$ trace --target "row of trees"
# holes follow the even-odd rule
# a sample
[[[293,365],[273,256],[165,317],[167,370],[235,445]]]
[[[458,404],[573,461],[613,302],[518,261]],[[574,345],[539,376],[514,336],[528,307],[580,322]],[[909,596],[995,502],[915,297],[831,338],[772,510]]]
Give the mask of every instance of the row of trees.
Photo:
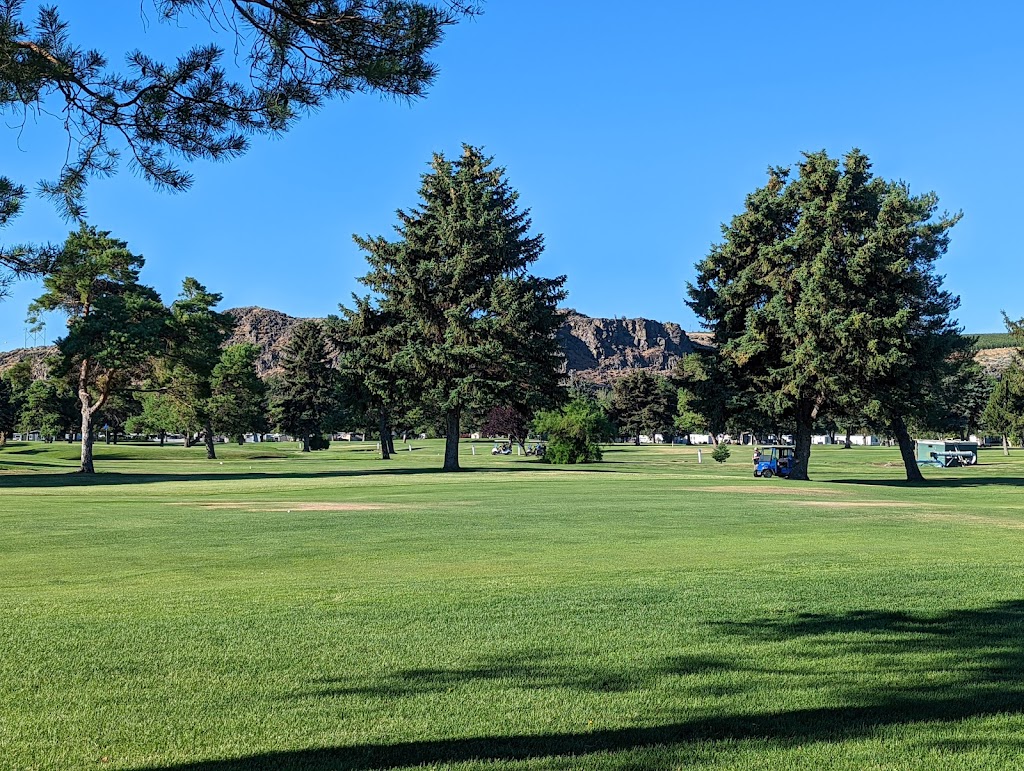
[[[216,310],[222,298],[191,278],[185,279],[180,296],[166,308],[155,291],[138,280],[144,260],[108,233],[85,226],[70,234],[44,281],[44,293],[29,307],[33,318],[46,311],[58,311],[66,315],[68,332],[57,342],[57,355],[47,362],[47,377],[36,379],[27,360],[11,369],[0,379],[0,439],[19,428],[56,436],[81,434],[81,472],[93,473],[93,445],[98,426],[115,437],[124,432],[155,434],[162,443],[167,433],[182,433],[189,445],[193,437],[204,437],[208,458],[215,458],[215,435],[238,437],[274,426],[303,438],[304,450],[325,421],[324,411],[340,409],[340,384],[327,358],[323,332],[314,321],[300,325],[285,352],[282,377],[268,386],[257,374],[259,349],[251,344],[226,345],[235,324],[231,317]]]
[[[167,309],[153,289],[139,282],[143,259],[107,233],[82,225],[57,252],[44,280],[44,292],[30,307],[31,318],[56,310],[68,319],[68,333],[57,342],[59,355],[50,365],[50,380],[77,397],[82,449],[81,471],[93,472],[92,443],[99,418],[107,419],[114,403],[130,395],[142,408],[126,427],[162,436],[171,430],[204,435],[210,457],[214,457],[214,435],[257,431],[270,422],[303,439],[303,450],[313,449],[322,433],[347,425],[377,425],[385,458],[393,449],[392,428],[441,424],[446,441],[444,469],[458,469],[458,443],[462,425],[501,403],[529,416],[560,401],[561,352],[553,334],[561,322],[564,277],[545,279],[528,272],[543,250],[542,236],[530,234],[530,219],[501,170],[477,148],[467,146],[454,162],[436,154],[421,186],[419,207],[399,213],[398,239],[355,238],[366,252],[371,271],[361,280],[371,291],[322,325],[308,321],[294,330],[280,376],[271,389],[271,416],[267,420],[266,390],[255,374],[256,350],[246,346],[223,347],[232,330],[231,318],[215,310],[222,297],[187,278],[180,297]]]

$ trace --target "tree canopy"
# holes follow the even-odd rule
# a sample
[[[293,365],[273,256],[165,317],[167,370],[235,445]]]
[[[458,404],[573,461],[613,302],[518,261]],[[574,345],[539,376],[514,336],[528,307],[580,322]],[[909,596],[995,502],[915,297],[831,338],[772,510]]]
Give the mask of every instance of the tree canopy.
[[[155,290],[138,282],[144,258],[129,251],[125,242],[112,238],[109,233],[84,225],[70,234],[58,256],[52,272],[44,279],[44,293],[32,303],[30,312],[59,311],[68,317],[68,333],[56,342],[60,355],[51,374],[73,377],[81,409],[82,454],[80,472],[94,473],[92,450],[94,417],[114,394],[130,385],[161,349],[167,322],[166,310]]]
[[[559,393],[561,352],[554,335],[562,319],[558,304],[564,297],[564,276],[551,279],[534,276],[527,271],[544,249],[541,235],[531,235],[529,211],[519,209],[517,195],[500,169],[479,148],[464,145],[462,157],[453,161],[437,153],[420,187],[420,204],[409,211],[399,211],[398,240],[355,237],[356,243],[366,251],[371,270],[361,280],[371,291],[376,310],[390,320],[390,331],[400,342],[391,363],[416,382],[421,399],[444,418],[446,441],[444,469],[458,470],[458,441],[463,413],[470,410],[484,411],[499,403],[516,405],[541,399],[556,399]]]
[[[338,373],[332,365],[323,328],[317,321],[308,320],[297,324],[284,351],[281,366],[284,372],[276,382],[277,389],[272,398],[271,410],[275,423],[286,432],[300,439],[303,452],[311,451],[311,440],[331,428],[331,421],[338,413],[337,389]]]
[[[747,196],[744,210],[723,227],[724,238],[698,266],[697,282],[689,287],[690,305],[709,324],[744,396],[757,410],[795,428],[796,457],[792,479],[806,479],[813,425],[828,415],[842,414],[870,399],[873,419],[888,426],[900,441],[909,477],[919,475],[905,424],[916,412],[926,385],[942,379],[942,369],[964,340],[951,316],[959,300],[943,290],[933,264],[948,248],[948,232],[960,215],[937,214],[937,197],[932,193],[914,196],[904,183],[887,182],[872,175],[867,157],[854,149],[841,162],[821,152],[804,155],[792,180],[789,168],[770,168],[767,184]]]
[[[438,72],[428,56],[441,40],[445,28],[478,11],[478,6],[457,0],[148,0],[141,8],[140,31],[145,21],[145,6],[151,6],[158,20],[181,29],[184,51],[173,61],[163,61],[139,47],[129,51],[122,68],[111,65],[109,55],[78,39],[56,5],[40,6],[32,17],[24,0],[0,0],[0,113],[22,117],[24,126],[31,126],[30,116],[56,116],[64,127],[73,150],[63,168],[40,188],[67,216],[80,218],[84,211],[83,194],[89,177],[114,173],[125,154],[132,170],[162,189],[185,190],[193,178],[181,165],[195,159],[226,160],[244,152],[251,134],[284,132],[300,117],[331,100],[358,92],[378,93],[399,98],[421,97]]]

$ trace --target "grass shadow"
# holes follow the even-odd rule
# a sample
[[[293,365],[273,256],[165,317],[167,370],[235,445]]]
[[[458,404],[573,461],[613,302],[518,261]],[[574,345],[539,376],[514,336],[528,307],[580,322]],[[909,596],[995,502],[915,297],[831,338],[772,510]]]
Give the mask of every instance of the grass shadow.
[[[999,476],[997,477],[958,478],[941,479],[937,478],[930,478],[922,482],[909,482],[905,480],[893,479],[831,479],[826,483],[896,488],[936,489],[941,488],[969,488],[991,486],[1006,486],[1019,487],[1024,486],[1024,478],[1018,477]]]
[[[665,747],[665,768],[678,766],[679,754],[711,742],[766,742],[781,748],[870,737],[885,728],[925,723],[955,723],[973,718],[1024,714],[1024,601],[1011,601],[983,608],[927,616],[881,610],[861,610],[838,614],[788,614],[773,618],[719,624],[726,648],[729,639],[796,645],[801,669],[818,677],[817,685],[830,705],[759,712],[714,714],[652,725],[589,731],[520,735],[488,735],[259,753],[237,758],[199,761],[170,766],[178,771],[239,771],[251,769],[354,771],[473,762],[525,761],[548,758],[572,761],[594,753],[611,753]],[[396,674],[391,683],[399,685],[398,697],[403,687],[434,689],[472,678],[521,677],[524,687],[548,687],[559,682],[580,688],[601,687],[590,671],[566,679],[550,654],[542,652],[517,662],[488,661],[462,670],[409,670]],[[871,689],[860,682],[861,670],[843,675],[823,673],[818,664],[839,652],[867,658],[866,670],[888,685]],[[664,671],[689,671],[704,665],[730,668],[735,662],[687,660],[661,662]],[[945,679],[931,679],[932,667],[942,666]],[[626,673],[626,683],[636,682],[635,673]],[[362,692],[342,689],[343,694],[358,695]],[[660,767],[647,758],[644,767]]]
[[[0,475],[0,488],[61,487],[80,487],[204,481],[319,479],[399,476],[448,475],[454,478],[467,475],[534,472],[617,473],[611,469],[568,467],[526,462],[517,465],[488,468],[464,468],[458,472],[447,472],[439,468],[390,468],[346,470],[267,472],[263,471],[241,472],[230,471],[189,473],[185,472],[172,472],[162,473],[102,471],[91,475],[80,473],[66,465],[60,467],[69,469],[66,473],[43,472]],[[44,464],[31,464],[36,467]]]

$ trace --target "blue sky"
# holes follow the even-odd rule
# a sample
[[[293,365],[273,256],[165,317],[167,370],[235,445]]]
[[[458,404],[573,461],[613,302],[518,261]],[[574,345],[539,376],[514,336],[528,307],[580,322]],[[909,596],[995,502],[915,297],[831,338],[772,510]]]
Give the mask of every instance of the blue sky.
[[[770,165],[789,165],[805,150],[825,149],[836,156],[856,145],[870,156],[880,176],[907,181],[916,192],[935,190],[944,208],[965,212],[939,269],[963,302],[958,316],[969,331],[1000,331],[1000,310],[1023,317],[1018,193],[1024,174],[1021,9],[1014,3],[892,2],[647,2],[488,0],[485,16],[452,29],[434,56],[442,71],[428,98],[409,105],[366,95],[330,105],[279,139],[255,138],[248,155],[226,164],[194,163],[195,186],[188,194],[160,194],[127,172],[93,183],[88,200],[90,222],[121,237],[148,259],[143,277],[170,301],[187,274],[225,295],[225,307],[257,304],[302,316],[323,316],[348,299],[365,267],[350,234],[390,234],[395,209],[411,206],[432,152],[458,153],[461,141],[484,146],[504,167],[548,245],[537,272],[568,275],[569,305],[591,315],[648,317],[700,326],[682,301],[694,266]],[[198,35],[212,37],[200,21],[181,29],[142,23],[137,2],[61,0],[75,39],[106,49],[115,62],[131,47],[178,51]],[[42,116],[21,128],[8,117],[0,143],[0,173],[30,184],[56,175],[66,145],[56,121]],[[60,241],[69,229],[46,202],[35,198],[3,239]],[[25,282],[0,307],[0,349],[22,344],[25,307],[39,287]]]

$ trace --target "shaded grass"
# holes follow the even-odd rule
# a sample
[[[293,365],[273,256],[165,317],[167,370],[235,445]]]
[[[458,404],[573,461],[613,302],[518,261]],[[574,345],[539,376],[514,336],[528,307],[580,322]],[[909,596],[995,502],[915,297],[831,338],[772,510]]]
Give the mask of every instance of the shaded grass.
[[[456,768],[943,768],[1015,767],[1024,720],[1023,532],[1004,525],[1016,521],[1021,462],[985,452],[976,469],[929,471],[929,485],[901,485],[892,450],[815,448],[811,485],[755,481],[746,463],[698,464],[691,448],[614,448],[607,464],[577,470],[545,466],[524,459],[462,454],[475,474],[438,475],[439,445],[422,443],[387,466],[350,446],[304,457],[286,447],[222,448],[223,467],[182,448],[98,447],[96,480],[56,472],[76,462],[64,447],[12,446],[0,454],[0,542],[0,757],[14,768],[365,769],[417,766]],[[372,511],[260,511],[286,502],[374,504]],[[256,509],[208,508],[211,503],[241,501]],[[830,507],[798,505],[828,499]]]

